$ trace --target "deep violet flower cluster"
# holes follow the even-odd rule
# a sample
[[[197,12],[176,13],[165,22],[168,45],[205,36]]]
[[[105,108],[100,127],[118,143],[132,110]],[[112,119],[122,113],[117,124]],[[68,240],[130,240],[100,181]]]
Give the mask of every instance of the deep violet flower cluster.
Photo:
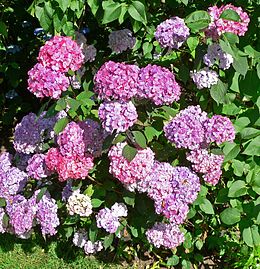
[[[69,197],[66,206],[68,211],[70,215],[73,215],[77,214],[82,217],[87,217],[91,215],[92,213],[92,206],[90,197],[87,195],[82,194],[81,195],[80,190],[77,190],[73,192],[72,193]]]
[[[39,62],[28,72],[29,79],[28,80],[28,90],[33,93],[37,97],[50,97],[54,99],[58,99],[63,91],[67,90],[69,86],[69,79],[65,74],[70,70],[76,71],[80,68],[84,60],[84,56],[81,49],[79,45],[69,37],[59,36],[54,36],[53,38],[45,43],[45,45],[40,48],[38,59]]]
[[[205,181],[214,185],[217,183],[221,175],[221,166],[224,160],[223,156],[215,155],[207,151],[210,146],[210,143],[215,143],[219,145],[226,141],[233,142],[235,135],[235,130],[230,120],[226,117],[216,115],[211,118],[208,118],[206,113],[202,111],[199,106],[190,106],[183,110],[164,126],[165,135],[170,142],[174,143],[177,148],[185,148],[191,150],[191,154],[188,154],[188,159],[192,162],[194,171],[203,173]]]
[[[126,131],[129,128],[134,125],[137,120],[138,116],[136,109],[134,105],[131,101],[127,102],[119,102],[121,101],[115,102],[116,101],[112,102],[105,102],[100,105],[98,112],[99,117],[102,123],[102,127],[109,133],[113,133],[116,130],[117,133]]]
[[[139,88],[138,95],[142,98],[150,99],[154,103],[157,105],[170,104],[180,99],[181,90],[179,84],[176,82],[174,74],[167,69],[167,68],[156,65],[150,64],[140,70],[139,75]]]
[[[40,179],[45,178],[50,175],[50,173],[47,168],[45,162],[45,155],[43,154],[34,154],[28,161],[28,165],[26,169],[29,176],[31,177],[39,180]]]
[[[222,34],[226,32],[230,32],[235,34],[239,36],[244,36],[245,34],[248,29],[248,25],[250,21],[250,19],[247,13],[243,11],[241,7],[236,7],[231,4],[226,4],[228,5],[222,5],[219,9],[217,6],[213,6],[208,9],[208,12],[211,18],[211,22],[205,32],[207,36],[212,37],[214,40],[220,37],[221,35]],[[229,20],[220,18],[221,14],[226,10],[232,10],[236,12],[239,16],[240,17],[239,21]]]
[[[215,71],[211,70],[208,68],[204,68],[198,71],[195,70],[190,72],[191,76],[192,79],[198,89],[209,88],[214,85],[218,83],[218,75]]]
[[[109,62],[104,63],[95,75],[94,78],[94,90],[98,95],[100,99],[108,101],[113,100],[128,101],[137,94],[138,83],[138,79],[139,67],[135,65],[131,65],[123,63],[118,63],[111,61],[107,61]]]
[[[78,247],[81,248],[83,248],[86,255],[93,254],[94,254],[101,251],[103,249],[103,245],[101,241],[91,242],[93,241],[88,240],[88,237],[86,231],[83,229],[81,229],[74,233],[73,240],[73,244]]]
[[[159,248],[163,246],[163,247],[171,249],[175,248],[179,245],[184,242],[184,235],[180,230],[178,226],[172,223],[168,224],[162,223],[155,223],[154,226],[146,231],[146,234],[148,241],[156,247]]]
[[[219,68],[224,69],[224,70],[229,69],[234,60],[232,56],[232,55],[227,53],[222,50],[219,44],[215,43],[212,43],[214,44],[208,46],[207,53],[203,56],[203,60],[206,66],[211,67],[217,62],[219,66]]]
[[[136,42],[136,38],[132,36],[132,32],[128,29],[122,29],[124,30],[119,30],[111,32],[109,36],[109,43],[108,41],[109,46],[113,52],[118,53],[120,53],[127,50],[128,49],[132,49],[134,46]]]
[[[4,198],[8,198],[11,196],[15,195],[23,189],[28,179],[28,175],[24,172],[17,168],[12,165],[12,157],[9,153],[5,152],[0,155],[0,197]]]
[[[95,60],[96,55],[97,51],[94,45],[89,45],[87,44],[87,40],[84,35],[79,32],[76,32],[76,42],[80,47],[84,56],[84,61],[87,62],[91,62]]]
[[[125,143],[119,143],[113,146],[112,146],[108,154],[110,162],[109,172],[116,178],[124,184],[134,183],[140,181],[144,180],[149,174],[153,166],[154,160],[154,155],[153,151],[149,148],[143,149],[139,149],[134,159],[130,163],[122,154],[124,146],[127,144]]]
[[[45,157],[45,162],[49,170],[58,173],[60,181],[64,181],[70,179],[86,178],[90,169],[92,169],[94,165],[93,160],[93,156],[86,152],[84,141],[84,130],[80,126],[80,125],[74,122],[70,122],[65,128],[59,135],[57,139],[57,142],[59,146],[58,148],[53,148],[49,149]]]
[[[97,226],[98,228],[102,228],[106,230],[107,232],[111,233],[115,233],[120,225],[120,217],[126,217],[128,212],[127,209],[127,207],[122,203],[115,203],[110,209],[106,207],[100,210],[96,216]]]
[[[185,24],[184,20],[176,16],[166,20],[159,24],[156,29],[155,36],[156,39],[163,48],[167,48],[176,49],[180,48],[182,44],[186,41],[190,34],[189,29]]]

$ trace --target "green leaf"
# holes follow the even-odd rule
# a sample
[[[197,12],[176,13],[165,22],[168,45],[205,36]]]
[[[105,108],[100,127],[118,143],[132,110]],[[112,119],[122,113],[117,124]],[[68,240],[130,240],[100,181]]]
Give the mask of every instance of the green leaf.
[[[239,39],[237,35],[229,32],[227,32],[223,34],[225,40],[225,38],[226,38],[230,44],[234,44],[239,43]]]
[[[199,37],[195,36],[192,36],[187,39],[187,44],[191,52],[193,52],[197,47],[199,43]]]
[[[232,166],[234,170],[234,174],[239,177],[241,177],[243,175],[244,167],[245,163],[235,159],[232,162]]]
[[[173,255],[173,256],[167,259],[167,266],[174,266],[178,264],[179,262],[179,257],[177,255]]]
[[[0,207],[2,207],[6,206],[6,200],[4,198],[0,198]]]
[[[127,205],[131,205],[130,206],[134,207],[135,203],[135,193],[127,191],[126,190],[123,194],[123,199]]]
[[[238,22],[240,21],[240,17],[237,12],[231,9],[227,9],[225,10],[220,14],[220,18],[222,19],[234,21]]]
[[[45,193],[46,193],[47,189],[47,187],[43,187],[37,195],[36,200],[38,203],[42,198]]]
[[[142,132],[138,131],[134,131],[132,132],[134,137],[134,138],[136,142],[141,148],[145,149],[147,147],[146,143],[146,139]]]
[[[247,192],[247,190],[245,182],[242,180],[238,180],[234,182],[233,182],[230,187],[229,189],[228,196],[229,197],[239,197],[245,195]]]
[[[109,23],[119,18],[121,13],[121,4],[117,3],[118,2],[108,1],[103,1],[102,4],[102,6],[104,10],[104,14],[102,22],[104,24]]]
[[[260,135],[260,130],[254,128],[248,127],[249,128],[244,128],[240,133],[242,139],[250,139]]]
[[[89,235],[88,233],[89,239],[90,241],[95,242],[98,231],[98,229],[96,225],[96,222],[94,221],[93,220],[89,228]]]
[[[260,243],[260,237],[258,229],[258,226],[254,225],[251,225],[253,226],[244,229],[242,233],[243,239],[246,244],[251,247],[259,247]]]
[[[190,28],[192,32],[197,32],[207,27],[211,21],[210,15],[205,11],[199,10],[193,12],[186,17],[185,20],[186,25]]]
[[[2,36],[7,37],[8,33],[7,32],[7,27],[5,23],[1,21],[0,22],[0,35],[4,35]]]
[[[91,183],[84,192],[84,194],[89,196],[90,198],[92,196],[94,192],[93,186]]]
[[[223,149],[223,152],[225,156],[224,162],[226,162],[235,158],[239,154],[240,150],[240,146],[234,143],[226,143]]]
[[[138,236],[138,232],[137,228],[136,228],[132,226],[130,226],[130,229],[133,236],[137,238]]]
[[[125,145],[122,152],[122,154],[130,163],[133,160],[137,153],[137,149],[128,145]]]
[[[70,0],[56,0],[56,1],[59,5],[59,6],[63,12],[64,14],[65,12],[68,8],[70,5]]]
[[[94,199],[91,199],[91,203],[93,207],[93,208],[97,208],[101,206],[102,203],[103,205],[104,201],[101,200],[96,198],[92,198]]]
[[[152,126],[149,126],[145,127],[145,128],[144,132],[148,142],[150,142],[155,138],[153,137],[157,137],[158,138],[160,134],[160,132],[153,127]]]
[[[248,64],[247,57],[236,56],[234,59],[233,66],[236,71],[240,74],[244,76],[245,76],[249,68]]]
[[[225,84],[220,80],[218,80],[218,83],[214,85],[210,88],[210,94],[213,99],[218,103],[216,104],[223,104],[225,102],[225,98],[227,91],[227,84]]]
[[[66,109],[67,104],[64,98],[60,98],[56,103],[55,110],[57,111],[61,111],[65,109]]]
[[[5,212],[2,219],[3,228],[4,227],[6,227],[7,228],[9,224],[9,217]]]
[[[220,218],[223,223],[227,225],[232,225],[240,221],[241,217],[240,216],[240,211],[236,208],[226,208],[225,210],[220,213]]]
[[[200,209],[207,214],[214,214],[214,210],[212,205],[210,201],[208,199],[204,198],[203,198],[199,204]]]
[[[129,6],[128,11],[129,15],[135,20],[141,22],[145,25],[146,25],[147,21],[146,13],[144,4],[142,2],[138,1],[132,1],[131,5]]]
[[[246,155],[255,156],[260,156],[260,136],[258,136],[252,140],[251,141],[246,148],[242,153]]]
[[[63,25],[62,29],[65,35],[69,36],[73,36],[75,32],[74,30],[74,26],[72,22],[68,21]]]
[[[105,236],[103,240],[103,245],[105,249],[105,250],[110,246],[112,245],[114,237],[114,234],[110,234],[110,235]]]
[[[55,134],[59,134],[64,129],[68,123],[69,122],[67,118],[62,118],[58,120],[54,126],[54,130]]]

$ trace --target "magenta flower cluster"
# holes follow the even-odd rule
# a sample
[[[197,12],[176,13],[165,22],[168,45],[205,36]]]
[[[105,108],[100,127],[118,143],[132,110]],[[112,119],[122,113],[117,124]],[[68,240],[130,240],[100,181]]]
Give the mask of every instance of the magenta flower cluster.
[[[204,173],[204,180],[214,185],[217,183],[221,175],[221,167],[223,160],[223,156],[216,155],[207,153],[211,143],[215,143],[219,145],[227,141],[232,142],[235,138],[235,130],[230,120],[226,117],[215,115],[211,118],[208,118],[206,113],[202,111],[199,106],[190,106],[183,110],[164,126],[165,135],[170,142],[174,143],[177,148],[185,148],[191,150],[190,156],[188,153],[188,158],[193,164],[194,171]],[[209,168],[202,169],[204,166]],[[200,167],[200,162],[202,162]]]
[[[184,20],[176,16],[166,20],[159,24],[156,29],[155,36],[156,39],[163,48],[177,49],[181,47],[184,42],[186,41],[190,34],[189,29],[185,24]]]
[[[128,49],[132,49],[134,46],[136,42],[136,38],[132,36],[132,32],[128,29],[121,29],[123,30],[119,30],[111,32],[109,36],[109,43],[108,41],[109,46],[113,52],[118,53],[120,53],[127,50]]]
[[[140,70],[139,75],[139,88],[138,95],[142,98],[150,99],[154,104],[159,105],[167,104],[169,105],[176,101],[180,100],[181,89],[178,83],[176,82],[174,74],[167,69],[167,68],[156,65],[150,64]]]
[[[235,34],[239,36],[244,36],[246,32],[248,29],[248,25],[250,21],[250,19],[247,13],[243,11],[241,7],[235,7],[235,6],[231,4],[226,4],[228,5],[222,5],[219,9],[217,6],[213,6],[208,9],[209,14],[211,18],[211,22],[209,26],[206,30],[206,35],[215,39],[219,38],[223,33],[230,32]],[[232,10],[236,12],[239,16],[239,21],[229,20],[221,18],[220,19],[221,14],[226,10]]]
[[[127,209],[127,207],[122,203],[115,203],[110,209],[106,207],[100,210],[96,216],[97,226],[98,228],[102,228],[106,230],[109,233],[114,233],[116,232],[120,225],[120,217],[126,217],[128,212]]]
[[[116,178],[122,182],[126,184],[133,183],[144,180],[149,174],[153,166],[154,160],[154,155],[153,151],[149,148],[143,149],[139,149],[134,159],[130,163],[122,154],[124,146],[127,144],[125,143],[119,143],[113,146],[112,146],[108,154],[110,162],[109,172]]]
[[[59,36],[54,36],[51,40],[47,41],[45,45],[40,48],[38,59],[39,62],[28,72],[29,79],[28,80],[28,90],[33,93],[37,97],[50,97],[54,99],[58,99],[63,91],[67,90],[69,86],[69,80],[67,76],[66,78],[66,73],[70,70],[76,71],[80,68],[84,60],[84,56],[78,44],[69,37]]]

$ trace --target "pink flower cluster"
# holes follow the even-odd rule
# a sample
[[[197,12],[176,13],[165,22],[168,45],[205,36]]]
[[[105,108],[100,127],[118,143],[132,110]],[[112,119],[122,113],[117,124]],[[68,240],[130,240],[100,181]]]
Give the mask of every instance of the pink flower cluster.
[[[111,61],[109,61],[103,64],[94,77],[94,84],[95,82],[94,90],[98,95],[100,99],[108,101],[113,100],[128,101],[137,94],[139,68],[135,65],[131,65],[123,63],[118,63]]]
[[[69,37],[58,36],[54,36],[51,40],[47,41],[45,45],[40,48],[38,59],[39,63],[36,64],[28,73],[29,78],[28,81],[28,90],[33,93],[37,97],[50,97],[55,99],[59,98],[62,92],[67,90],[69,86],[69,80],[66,74],[70,69],[74,71],[78,70],[81,66],[83,62],[84,58],[81,49],[76,42]]]
[[[113,176],[121,181],[121,182],[126,184],[144,180],[149,174],[153,166],[154,160],[154,155],[153,151],[149,148],[143,149],[138,150],[137,154],[130,163],[122,154],[123,149],[126,143],[119,143],[110,148],[108,155],[110,162],[110,166],[109,171]]]
[[[139,88],[138,95],[142,98],[150,99],[154,103],[157,105],[170,104],[180,99],[181,89],[178,83],[176,82],[174,74],[167,69],[167,68],[156,65],[150,64],[140,70],[139,75]]]
[[[99,117],[102,123],[102,127],[109,133],[113,133],[116,130],[117,133],[126,131],[129,128],[134,125],[137,120],[138,116],[136,109],[134,105],[131,101],[127,102],[119,102],[113,101],[115,102],[105,102],[100,105],[98,112]]]
[[[85,178],[88,174],[89,170],[93,168],[94,164],[93,162],[93,158],[90,154],[86,152],[86,148],[84,142],[84,129],[81,128],[80,124],[71,121],[59,135],[57,139],[57,142],[59,146],[58,148],[52,148],[46,153],[45,160],[47,167],[50,171],[57,172],[59,176],[59,181],[64,181],[70,178],[73,179],[81,178]]]
[[[197,172],[204,173],[204,180],[214,185],[217,183],[221,175],[221,166],[224,160],[223,156],[216,155],[208,153],[207,147],[210,147],[210,143],[215,143],[219,145],[227,141],[232,142],[235,138],[235,130],[230,120],[226,117],[215,115],[211,118],[208,118],[206,113],[202,111],[199,106],[190,106],[183,110],[177,115],[167,124],[164,127],[164,131],[167,138],[170,142],[174,143],[177,148],[186,148],[192,150],[190,155],[188,155],[188,159],[194,164],[193,169]]]
[[[182,44],[186,41],[190,34],[189,29],[185,24],[184,20],[176,16],[166,20],[159,24],[156,29],[155,36],[156,39],[163,48],[168,48],[166,47],[173,49],[173,48],[177,49],[181,47]]]
[[[241,7],[236,7],[231,4],[227,4],[229,5],[224,5],[219,8],[216,6],[210,7],[208,10],[209,14],[211,18],[211,22],[209,26],[206,30],[206,35],[215,39],[219,38],[222,34],[226,32],[230,32],[240,36],[244,36],[248,28],[248,25],[250,21],[250,19],[247,13],[243,11]],[[233,10],[239,15],[240,19],[239,21],[229,20],[220,18],[221,14],[226,10]]]
[[[171,249],[175,248],[179,245],[184,242],[185,238],[184,239],[184,235],[180,230],[178,226],[172,223],[171,224],[159,223],[155,223],[153,227],[150,229],[146,231],[146,234],[148,241],[156,247],[159,248],[163,246],[163,247]]]

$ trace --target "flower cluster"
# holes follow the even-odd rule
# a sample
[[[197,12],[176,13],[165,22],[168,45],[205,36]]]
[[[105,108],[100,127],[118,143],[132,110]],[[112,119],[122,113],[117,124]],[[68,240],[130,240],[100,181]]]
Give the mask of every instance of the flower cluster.
[[[153,166],[154,160],[154,155],[153,151],[149,148],[143,149],[139,149],[134,159],[130,162],[122,155],[123,149],[126,143],[119,143],[110,148],[108,155],[110,160],[110,164],[109,171],[114,177],[118,179],[123,183],[127,184],[136,182],[144,180],[149,174]]]
[[[81,194],[79,190],[75,191],[69,196],[66,206],[67,206],[67,209],[70,215],[78,214],[79,215],[82,217],[86,217],[92,214],[92,206],[90,197],[87,195]]]
[[[214,44],[208,46],[207,52],[203,57],[204,64],[210,67],[214,65],[217,61],[218,63],[220,68],[225,70],[230,68],[231,64],[232,64],[234,59],[233,59],[232,55],[231,55],[227,53],[222,50],[219,44],[215,43],[212,43]]]
[[[136,38],[132,36],[132,32],[128,29],[122,29],[124,30],[113,31],[109,36],[109,46],[112,50],[113,51],[117,53],[120,53],[127,50],[128,48],[130,49],[134,47],[136,40]]]
[[[126,131],[129,127],[133,126],[137,120],[138,116],[136,109],[134,105],[131,101],[127,102],[105,102],[100,105],[98,112],[99,117],[102,123],[102,127],[109,133],[113,133],[116,130],[117,133]]]
[[[88,240],[88,238],[87,234],[85,230],[82,229],[74,233],[73,240],[73,244],[78,247],[84,249],[86,255],[93,254],[94,254],[102,250],[103,248],[102,242],[101,241],[97,241],[93,243],[92,241]]]
[[[28,164],[26,169],[29,176],[31,177],[40,180],[38,179],[46,178],[50,173],[47,168],[45,162],[45,155],[43,154],[35,154],[28,160]]]
[[[218,74],[214,71],[207,68],[205,68],[198,71],[194,70],[195,71],[191,71],[191,77],[193,81],[198,89],[209,88],[214,85],[218,83]]]
[[[119,218],[122,217],[126,217],[127,215],[127,208],[124,204],[120,203],[116,203],[110,208],[112,209],[106,208],[106,207],[100,210],[96,216],[97,226],[98,228],[102,228],[106,230],[107,232],[111,233],[115,233],[120,225]]]
[[[168,48],[166,47],[173,49],[173,48],[177,49],[181,47],[182,44],[186,41],[190,34],[189,29],[185,24],[184,20],[178,17],[173,17],[171,18],[166,20],[157,26],[155,34],[156,39],[163,48]]]
[[[38,59],[39,62],[28,72],[29,79],[28,80],[28,90],[33,93],[37,97],[50,97],[55,99],[59,98],[62,92],[67,90],[69,86],[69,80],[66,74],[70,69],[74,71],[78,70],[81,66],[83,62],[84,58],[81,49],[76,42],[69,37],[58,36],[54,36],[51,40],[47,41],[45,45],[40,48]]]
[[[175,144],[177,148],[186,148],[191,150],[187,158],[189,160],[193,163],[193,167],[194,171],[205,174],[202,176],[206,182],[216,185],[222,173],[221,168],[224,158],[220,155],[209,154],[207,147],[209,147],[211,142],[219,145],[226,141],[232,142],[235,138],[235,130],[231,122],[228,118],[219,115],[215,115],[211,118],[208,118],[206,113],[201,111],[200,106],[190,106],[183,110],[167,124],[164,127],[164,131],[167,138],[170,142]]]
[[[250,19],[247,13],[243,11],[241,7],[236,7],[231,4],[227,4],[229,5],[224,5],[219,8],[217,6],[213,6],[208,9],[209,14],[211,18],[211,22],[209,26],[206,30],[206,35],[215,39],[219,38],[222,34],[226,32],[230,32],[240,36],[244,36],[248,28],[248,25],[250,21]],[[225,19],[221,18],[221,14],[226,10],[232,10],[236,12],[239,16],[239,20],[238,21]]]
[[[95,84],[94,89],[96,93],[98,93],[99,98],[103,100],[114,100],[127,101],[137,94],[138,82],[138,78],[139,68],[135,65],[131,65],[123,63],[118,63],[111,61],[109,61],[103,64],[94,77],[94,82]]]
[[[95,59],[97,51],[94,45],[87,45],[87,40],[84,35],[78,32],[76,32],[76,42],[80,47],[84,56],[84,61],[87,62],[93,62]]]
[[[145,232],[147,233],[146,234],[148,241],[156,247],[159,248],[162,246],[170,249],[175,248],[179,245],[184,242],[184,234],[182,233],[177,225],[170,223],[172,224],[159,223],[155,223],[153,227]]]
[[[181,91],[180,87],[176,81],[174,74],[167,69],[167,68],[156,65],[150,64],[140,70],[139,75],[139,88],[138,95],[143,98],[149,99],[157,105],[167,104],[171,104],[175,101],[178,101],[180,98]]]

